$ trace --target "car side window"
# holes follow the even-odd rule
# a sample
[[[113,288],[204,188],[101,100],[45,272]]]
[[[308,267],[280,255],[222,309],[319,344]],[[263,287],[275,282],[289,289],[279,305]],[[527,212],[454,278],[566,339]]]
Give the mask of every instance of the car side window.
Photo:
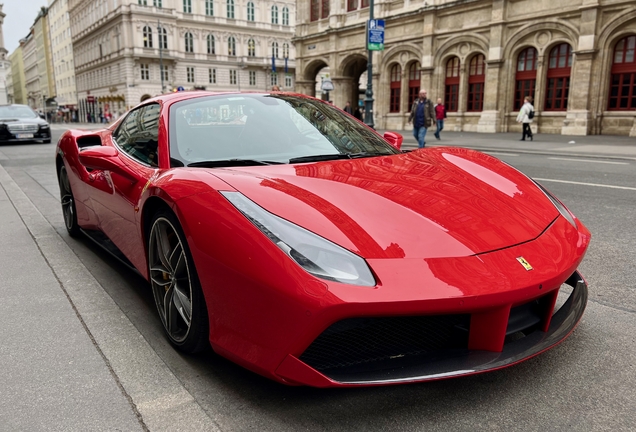
[[[135,159],[143,163],[154,167],[158,166],[158,134],[160,107],[160,104],[149,104],[130,112],[118,128],[113,136],[114,139],[121,149]]]

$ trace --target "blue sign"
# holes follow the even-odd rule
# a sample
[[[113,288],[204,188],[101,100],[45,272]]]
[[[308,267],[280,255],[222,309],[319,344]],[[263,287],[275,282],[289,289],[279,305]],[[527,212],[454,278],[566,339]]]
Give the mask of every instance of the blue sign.
[[[367,49],[371,51],[379,51],[384,50],[385,21],[380,19],[376,20],[367,20]]]
[[[178,86],[177,89],[177,91],[183,91],[186,89],[182,86]]]

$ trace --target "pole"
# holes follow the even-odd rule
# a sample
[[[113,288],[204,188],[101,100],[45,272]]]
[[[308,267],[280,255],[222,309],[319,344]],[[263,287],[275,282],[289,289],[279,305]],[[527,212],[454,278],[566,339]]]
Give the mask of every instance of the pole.
[[[160,64],[161,89],[161,93],[163,94],[164,92],[164,73],[163,66],[162,51],[162,47],[163,43],[161,29],[160,22],[158,19],[158,42],[159,46]]]
[[[43,114],[46,120],[46,110],[45,101],[46,95],[44,94],[42,94],[42,102]]]
[[[373,110],[373,105],[374,101],[373,96],[373,91],[372,72],[373,74],[372,59],[373,51],[368,50],[367,79],[367,86],[365,102],[365,118],[364,120],[365,124],[374,129]],[[374,20],[374,0],[370,0],[369,5],[369,20]],[[368,23],[366,30],[367,34],[365,38],[367,41],[367,49],[368,47]]]

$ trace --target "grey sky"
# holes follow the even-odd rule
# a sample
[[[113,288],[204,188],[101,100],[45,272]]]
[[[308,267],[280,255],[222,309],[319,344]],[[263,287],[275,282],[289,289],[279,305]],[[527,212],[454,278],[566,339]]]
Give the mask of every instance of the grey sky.
[[[5,48],[11,53],[19,46],[19,40],[27,35],[36,18],[41,6],[47,6],[48,0],[0,0],[0,3],[4,3],[3,11],[6,15],[3,26],[3,32],[5,44]]]

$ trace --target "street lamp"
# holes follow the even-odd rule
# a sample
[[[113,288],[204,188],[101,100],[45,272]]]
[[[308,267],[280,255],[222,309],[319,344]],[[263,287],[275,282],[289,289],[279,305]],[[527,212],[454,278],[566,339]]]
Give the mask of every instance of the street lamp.
[[[374,129],[373,110],[373,101],[374,103],[373,94],[372,71],[372,59],[373,51],[368,49],[367,79],[367,86],[365,102],[365,114],[364,123],[370,127]],[[369,0],[369,20],[374,20],[374,0]],[[366,31],[368,32],[368,28]]]

